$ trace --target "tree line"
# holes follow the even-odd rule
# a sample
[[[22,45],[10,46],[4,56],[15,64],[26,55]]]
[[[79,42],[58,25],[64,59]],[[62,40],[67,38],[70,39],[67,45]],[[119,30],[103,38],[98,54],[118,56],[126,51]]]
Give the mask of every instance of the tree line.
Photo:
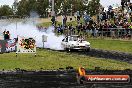
[[[18,2],[14,2],[14,3],[11,7],[7,5],[2,5],[0,8],[0,18],[1,16],[5,16],[16,15],[22,17],[26,16],[30,16],[32,12],[36,12],[37,13],[39,17],[47,17],[49,13],[47,12],[50,12],[52,7],[51,8],[52,3],[51,1],[53,0],[22,0]],[[55,0],[55,9],[56,15],[68,15],[74,13],[78,11],[81,13],[83,13],[85,10],[88,14],[93,15],[94,15],[99,13],[100,1],[101,0],[93,0],[89,1],[89,2],[88,5],[86,1],[88,1],[89,0]]]

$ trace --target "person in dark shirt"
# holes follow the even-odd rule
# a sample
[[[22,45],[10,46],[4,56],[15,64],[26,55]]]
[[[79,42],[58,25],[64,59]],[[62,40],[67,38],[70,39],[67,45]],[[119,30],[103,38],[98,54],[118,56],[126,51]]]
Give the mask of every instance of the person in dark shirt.
[[[57,29],[58,33],[62,32],[61,31],[61,25],[59,23]]]
[[[6,40],[6,35],[5,37],[6,31],[3,32],[4,40]]]
[[[67,18],[67,16],[64,16],[63,21],[64,26],[66,26]]]
[[[102,15],[104,16],[102,17],[104,21],[105,20],[106,20],[107,17],[105,12],[104,11]]]
[[[73,32],[72,25],[71,23],[69,26],[70,35],[72,35]]]
[[[10,35],[9,31],[5,31],[3,32],[4,38],[4,40],[9,40],[10,39]]]
[[[80,33],[82,28],[82,24],[80,23],[77,27],[78,35]]]
[[[129,7],[131,10],[132,12],[132,4],[131,2]]]
[[[125,1],[123,0],[121,1],[122,9],[123,11],[125,6]]]
[[[114,11],[111,11],[111,18],[114,18]]]
[[[8,30],[6,33],[7,34],[7,38],[5,39],[10,39],[10,34]]]
[[[55,23],[55,16],[52,16],[51,21],[52,21],[52,25],[56,24]]]

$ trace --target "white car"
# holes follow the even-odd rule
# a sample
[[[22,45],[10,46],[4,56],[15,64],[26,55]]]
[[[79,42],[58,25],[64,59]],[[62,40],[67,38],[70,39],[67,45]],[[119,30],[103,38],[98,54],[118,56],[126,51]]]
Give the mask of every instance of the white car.
[[[90,51],[90,43],[85,40],[81,37],[77,35],[70,35],[72,36],[67,36],[62,40],[61,44],[64,49],[69,51],[74,50],[83,50]]]

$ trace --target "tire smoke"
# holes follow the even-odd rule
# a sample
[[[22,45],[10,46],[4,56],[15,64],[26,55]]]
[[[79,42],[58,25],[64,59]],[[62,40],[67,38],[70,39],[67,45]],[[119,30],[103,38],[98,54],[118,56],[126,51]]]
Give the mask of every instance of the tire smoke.
[[[46,35],[47,37],[47,42],[44,43],[44,47],[47,48],[53,49],[56,50],[63,50],[63,48],[61,46],[61,42],[64,37],[65,36],[58,36],[52,31],[54,31],[54,27],[50,26],[52,27],[47,28],[47,30],[43,29],[42,31],[38,30],[38,28],[36,26],[36,21],[31,21],[27,20],[23,22],[22,21],[15,23],[16,22],[8,23],[7,21],[7,23],[3,25],[4,24],[0,22],[0,24],[2,24],[1,28],[0,26],[1,31],[0,31],[2,35],[3,30],[4,32],[5,30],[10,32],[10,37],[11,39],[16,38],[18,37],[16,36],[21,36],[30,38],[31,37],[35,38],[37,47],[43,47],[42,39],[42,35]]]

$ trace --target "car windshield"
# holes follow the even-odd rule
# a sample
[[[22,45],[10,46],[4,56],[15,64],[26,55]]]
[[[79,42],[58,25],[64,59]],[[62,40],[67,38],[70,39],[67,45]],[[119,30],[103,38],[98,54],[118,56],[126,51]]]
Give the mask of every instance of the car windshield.
[[[71,36],[69,40],[70,41],[77,41],[82,40],[80,41],[85,41],[85,39],[81,37],[77,36]]]
[[[71,36],[69,40],[70,41],[77,41],[78,40],[78,36]]]

